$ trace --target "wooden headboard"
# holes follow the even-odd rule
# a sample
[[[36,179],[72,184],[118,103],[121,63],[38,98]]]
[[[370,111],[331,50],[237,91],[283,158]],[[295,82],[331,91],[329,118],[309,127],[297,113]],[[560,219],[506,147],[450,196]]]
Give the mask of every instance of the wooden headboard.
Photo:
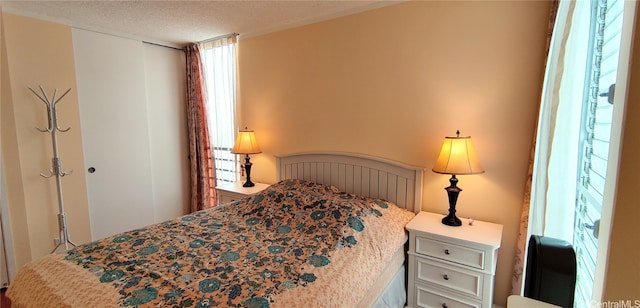
[[[416,213],[420,212],[422,201],[423,176],[424,168],[411,166],[401,163],[381,158],[359,154],[331,152],[316,152],[276,156],[276,169],[278,181],[286,179],[301,179],[327,185],[332,185],[343,191],[363,196],[384,199],[392,202],[401,207]]]

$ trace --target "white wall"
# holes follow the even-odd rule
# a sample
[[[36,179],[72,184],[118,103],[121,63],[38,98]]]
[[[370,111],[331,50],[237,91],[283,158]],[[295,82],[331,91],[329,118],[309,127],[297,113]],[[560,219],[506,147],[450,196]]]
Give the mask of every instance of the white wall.
[[[152,185],[154,201],[154,221],[159,222],[186,214],[189,210],[189,170],[185,94],[185,87],[186,81],[184,52],[177,50],[148,44],[144,44],[145,71],[150,149]]]
[[[188,180],[186,176],[186,136],[184,120],[184,64],[181,51],[150,45],[135,40],[79,29],[73,29],[73,36],[85,163],[87,175],[87,183],[92,239],[97,239],[179,216],[186,213],[188,188]],[[96,172],[87,172],[92,166]]]

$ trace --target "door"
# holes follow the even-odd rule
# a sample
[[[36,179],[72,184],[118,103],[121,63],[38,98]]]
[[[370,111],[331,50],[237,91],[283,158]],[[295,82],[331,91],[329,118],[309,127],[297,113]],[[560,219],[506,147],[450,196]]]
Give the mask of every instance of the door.
[[[145,86],[144,50],[142,42],[79,29],[73,29],[73,36],[82,138],[86,172],[92,239],[96,240],[121,232],[149,225],[154,222],[154,206],[152,189],[147,100]]]

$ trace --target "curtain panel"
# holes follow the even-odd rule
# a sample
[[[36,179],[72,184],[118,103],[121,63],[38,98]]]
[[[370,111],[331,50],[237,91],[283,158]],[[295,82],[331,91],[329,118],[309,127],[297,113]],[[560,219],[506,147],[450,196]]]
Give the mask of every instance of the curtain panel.
[[[525,188],[522,207],[519,232],[515,249],[514,266],[512,277],[512,287],[511,294],[520,295],[523,289],[523,277],[526,255],[526,247],[529,234],[529,221],[531,197],[534,168],[534,163],[536,156],[537,137],[541,128],[540,124],[540,120],[542,109],[538,110],[539,119],[539,123],[534,131],[528,168],[527,180],[525,184]],[[547,56],[545,63],[545,79],[542,87],[548,87],[548,82],[549,70],[551,66],[550,62],[554,60],[550,54],[550,49],[558,12],[560,0],[552,0],[548,25],[547,32],[546,50]],[[544,92],[540,98],[544,100]]]
[[[216,171],[216,181],[218,185],[240,180],[238,169],[239,161],[239,156],[230,152],[234,145],[237,128],[236,109],[237,85],[237,36],[233,34],[226,37],[216,38],[209,41],[199,43],[200,53],[204,75],[205,91],[208,114],[209,135],[214,155],[214,167]]]
[[[215,171],[213,167],[213,160],[209,137],[209,128],[208,128],[203,75],[199,48],[197,44],[190,44],[184,48],[186,57],[187,103],[187,115],[189,146],[191,185],[191,195],[190,210],[193,212],[213,207],[216,203],[215,178]]]

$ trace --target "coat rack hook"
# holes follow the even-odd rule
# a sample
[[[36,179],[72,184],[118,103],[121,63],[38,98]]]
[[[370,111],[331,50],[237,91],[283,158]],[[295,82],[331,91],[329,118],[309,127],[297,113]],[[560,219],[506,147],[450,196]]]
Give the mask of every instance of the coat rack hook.
[[[48,104],[51,104],[52,101],[49,99],[42,85],[39,85],[39,87],[44,98]]]
[[[53,104],[55,105],[64,97],[70,92],[71,88],[67,89],[56,101],[55,98],[55,93],[57,93],[57,88],[55,91],[53,100]]]
[[[50,132],[54,129],[53,124],[52,104],[50,103],[48,99],[44,93],[42,86],[39,87],[44,95],[44,98],[35,91],[30,87],[28,87],[29,90],[45,104],[47,108],[47,112],[48,128],[44,129],[36,127],[37,130],[41,132]]]
[[[48,175],[44,174],[45,173],[40,173],[40,177],[41,176],[44,178],[49,178],[53,176],[54,174],[53,170],[50,170]]]
[[[70,130],[71,128],[70,126],[64,129],[61,129],[58,124],[57,119],[57,106],[58,102],[70,92],[71,88],[69,88],[56,100],[57,91],[59,90],[55,89],[51,104],[52,106],[52,110],[54,117],[55,121],[55,129],[60,132],[66,132]]]
[[[44,103],[48,106],[49,104],[49,102],[42,97],[30,87],[28,87],[29,90]]]
[[[71,170],[68,172],[61,171],[60,176],[65,177],[63,176],[70,175],[73,173],[73,170]]]

